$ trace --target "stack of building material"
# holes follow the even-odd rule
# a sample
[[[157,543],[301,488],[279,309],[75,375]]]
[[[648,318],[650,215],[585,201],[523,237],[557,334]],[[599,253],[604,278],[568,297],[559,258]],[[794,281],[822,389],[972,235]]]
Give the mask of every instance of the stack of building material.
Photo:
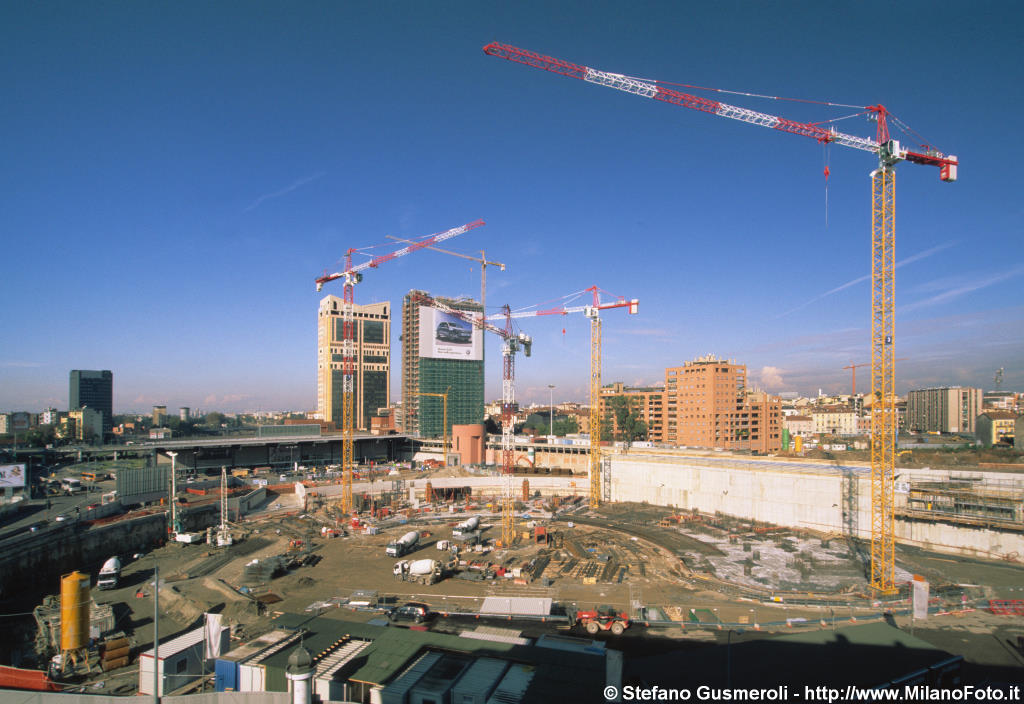
[[[100,647],[100,663],[101,669],[105,672],[127,666],[130,661],[131,647],[128,638],[124,637],[121,637],[108,640]]]

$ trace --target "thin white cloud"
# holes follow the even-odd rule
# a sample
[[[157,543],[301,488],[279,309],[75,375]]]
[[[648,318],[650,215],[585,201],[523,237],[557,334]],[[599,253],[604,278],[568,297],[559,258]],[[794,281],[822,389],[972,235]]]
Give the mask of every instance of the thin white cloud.
[[[782,318],[806,307],[828,296],[839,292],[862,282],[870,280],[871,275],[864,275],[840,285],[819,295],[814,297],[803,303],[776,316],[775,319]],[[924,259],[953,246],[956,242],[951,241],[936,246],[913,255],[896,263],[896,268]]]
[[[937,295],[899,307],[898,312],[904,313],[929,306],[943,304],[975,291],[989,287],[1024,274],[1024,267],[1017,267],[1010,270],[986,276],[981,278],[945,291]]]
[[[326,171],[318,173],[298,180],[288,186],[277,191],[261,195],[242,211],[244,212],[250,212],[266,201],[280,197],[292,192],[326,175]]]
[[[5,368],[39,368],[44,366],[44,364],[37,362],[14,360],[9,360],[7,361],[0,361],[0,367]]]

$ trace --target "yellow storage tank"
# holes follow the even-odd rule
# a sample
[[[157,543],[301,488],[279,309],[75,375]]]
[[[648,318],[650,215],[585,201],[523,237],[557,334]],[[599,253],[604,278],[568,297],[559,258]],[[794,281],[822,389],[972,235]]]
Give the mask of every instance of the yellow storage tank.
[[[61,584],[61,650],[65,651],[85,648],[88,644],[90,620],[89,608],[90,602],[90,579],[89,575],[76,571],[62,577]]]
[[[802,452],[802,437],[796,436],[794,439],[794,448],[795,452]]]

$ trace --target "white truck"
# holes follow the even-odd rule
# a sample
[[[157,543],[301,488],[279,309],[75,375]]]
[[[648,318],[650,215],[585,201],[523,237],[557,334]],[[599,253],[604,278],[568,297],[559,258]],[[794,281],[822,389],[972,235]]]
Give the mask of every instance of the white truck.
[[[205,534],[201,532],[182,532],[174,534],[174,540],[181,543],[190,544],[198,544],[205,541]]]
[[[442,565],[439,561],[430,559],[422,559],[413,561],[403,560],[395,563],[393,571],[396,578],[401,581],[414,582],[426,585],[431,585],[441,580],[443,573]]]
[[[114,556],[105,561],[100,570],[96,586],[101,590],[117,588],[119,582],[122,565],[118,557]]]
[[[462,522],[455,526],[452,531],[452,538],[460,538],[472,533],[478,529],[480,525],[480,516],[473,516],[473,517]]]
[[[387,544],[385,551],[386,555],[392,557],[400,557],[411,552],[418,542],[420,536],[418,532],[414,531],[410,531],[397,540]]]

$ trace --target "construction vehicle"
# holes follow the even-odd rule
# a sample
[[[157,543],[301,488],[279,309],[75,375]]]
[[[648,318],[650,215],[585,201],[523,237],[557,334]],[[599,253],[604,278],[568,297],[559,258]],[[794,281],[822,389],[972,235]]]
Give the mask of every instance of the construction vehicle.
[[[122,565],[118,557],[114,556],[105,561],[100,569],[96,586],[99,590],[112,589],[117,588],[119,582]]]
[[[453,528],[452,533],[452,538],[462,538],[467,534],[475,532],[479,528],[480,522],[480,516],[473,516],[473,517],[460,523]]]
[[[352,265],[352,254],[359,250],[351,248],[345,251],[344,271],[323,275],[315,280],[317,292],[321,291],[326,283],[343,277],[343,335],[342,360],[343,382],[342,426],[342,512],[348,514],[353,508],[352,487],[353,463],[355,344],[354,288],[362,279],[362,270],[377,267],[386,262],[462,234],[485,224],[482,219],[436,234],[424,240],[383,255],[374,257],[369,261],[356,265]]]
[[[847,134],[818,123],[807,123],[732,105],[716,100],[684,93],[663,83],[595,69],[493,41],[483,48],[488,55],[660,102],[779,131],[811,138],[823,145],[835,144],[868,152],[876,156],[878,167],[870,173],[872,214],[871,227],[872,292],[871,365],[871,554],[870,586],[878,594],[894,594],[897,590],[895,579],[895,501],[894,497],[896,441],[895,342],[895,167],[902,162],[938,167],[941,182],[957,181],[959,159],[954,155],[945,154],[927,144],[921,144],[919,151],[911,151],[890,135],[890,122],[910,137],[921,138],[881,104],[861,106],[861,113],[876,123],[876,138]],[[778,101],[778,96],[758,96]],[[827,164],[823,173],[828,179],[829,171]]]
[[[385,551],[386,555],[390,557],[400,557],[411,552],[418,542],[420,537],[419,533],[415,531],[410,531],[397,540],[387,544]]]
[[[403,560],[395,563],[393,570],[396,580],[419,583],[425,585],[431,585],[441,580],[443,575],[442,563],[432,559],[422,559],[413,561]]]
[[[607,605],[603,605],[592,610],[578,611],[570,615],[570,626],[582,625],[588,634],[595,635],[601,631],[609,631],[615,635],[621,635],[630,624],[629,616],[625,613],[616,611],[614,607]]]

